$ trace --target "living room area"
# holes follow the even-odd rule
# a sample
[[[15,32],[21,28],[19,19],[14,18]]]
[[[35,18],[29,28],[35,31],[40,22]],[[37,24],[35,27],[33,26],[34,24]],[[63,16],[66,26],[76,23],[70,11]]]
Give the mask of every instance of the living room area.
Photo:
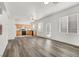
[[[0,56],[5,57],[79,57],[79,2],[51,2],[47,3],[43,2],[0,2],[0,33]]]

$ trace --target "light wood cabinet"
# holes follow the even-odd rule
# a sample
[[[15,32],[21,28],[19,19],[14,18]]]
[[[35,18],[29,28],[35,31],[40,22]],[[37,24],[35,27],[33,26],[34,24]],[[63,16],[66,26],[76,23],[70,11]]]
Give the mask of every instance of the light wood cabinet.
[[[26,35],[32,35],[33,37],[33,31],[31,30],[27,30],[26,33]]]
[[[32,29],[32,25],[30,24],[16,24],[16,36],[20,36],[27,35],[25,36],[29,35],[32,36],[36,35],[36,32],[32,31],[34,30],[30,30],[28,29]],[[27,34],[23,34],[23,29],[22,31],[23,27],[25,31],[24,33],[27,32],[25,33]],[[26,29],[27,29],[28,30],[26,30]]]
[[[16,31],[16,36],[21,36],[21,31],[19,30]]]

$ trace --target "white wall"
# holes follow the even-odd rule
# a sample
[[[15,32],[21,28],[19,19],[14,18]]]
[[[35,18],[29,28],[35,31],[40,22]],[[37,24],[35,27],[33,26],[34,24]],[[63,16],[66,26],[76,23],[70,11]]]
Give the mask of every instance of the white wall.
[[[1,57],[3,53],[6,46],[8,42],[8,31],[7,33],[8,29],[7,27],[9,26],[7,26],[8,20],[7,22],[8,19],[6,15],[7,14],[2,14],[4,15],[0,15],[0,24],[2,24],[2,35],[0,35],[0,55]]]
[[[79,34],[66,34],[66,33],[61,33],[61,32],[59,32],[59,18],[63,16],[73,15],[72,14],[78,13],[79,14],[79,5],[76,5],[77,6],[72,7],[59,12],[58,13],[52,14],[39,20],[39,21],[33,22],[36,23],[36,24],[42,22],[44,27],[43,27],[43,32],[40,33],[38,33],[38,36],[42,36],[42,37],[48,37],[46,36],[46,23],[51,23],[52,24],[52,36],[50,37],[52,40],[57,40],[57,41],[65,42],[71,44],[79,46]],[[78,27],[78,31],[79,31],[79,27]],[[52,11],[54,11],[52,10]],[[79,22],[78,22],[79,23]],[[79,26],[79,25],[78,25]]]
[[[16,30],[15,19],[9,19],[8,28],[8,35],[9,33],[8,38],[10,40],[15,39],[16,35]]]
[[[1,15],[0,16],[0,24],[2,24],[2,35],[0,35],[0,56],[2,56],[8,43],[8,39],[13,39],[15,36],[14,31],[14,27],[13,29],[14,25],[14,24],[12,20],[10,19],[8,19],[8,17],[6,13],[5,12]],[[13,36],[12,37],[12,35],[13,35]]]

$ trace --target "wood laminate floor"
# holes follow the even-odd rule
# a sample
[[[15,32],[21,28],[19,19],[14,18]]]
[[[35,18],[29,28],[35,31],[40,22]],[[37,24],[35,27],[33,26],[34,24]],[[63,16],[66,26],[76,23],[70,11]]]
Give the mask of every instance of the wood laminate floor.
[[[79,47],[77,47],[70,45],[59,42],[52,40],[38,37],[19,37],[14,40],[9,40],[8,44],[3,55],[3,57],[79,57]]]

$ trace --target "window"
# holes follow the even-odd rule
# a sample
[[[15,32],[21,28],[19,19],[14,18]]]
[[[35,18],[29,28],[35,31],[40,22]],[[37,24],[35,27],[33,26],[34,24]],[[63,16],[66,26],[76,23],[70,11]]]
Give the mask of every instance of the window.
[[[78,18],[76,17],[79,15],[74,14],[76,15],[72,15],[61,17],[60,20],[60,24],[59,22],[60,28],[60,32],[71,33],[77,33],[77,22]]]
[[[71,33],[77,33],[77,15],[71,15],[73,16],[69,16],[68,19],[68,32]]]
[[[61,28],[61,32],[67,32],[67,27],[68,21],[67,23],[68,17],[69,16],[64,16],[66,17],[62,17],[60,21],[61,21],[61,25],[60,23]]]
[[[43,23],[39,23],[38,26],[38,32],[42,32],[43,30]]]
[[[52,24],[48,23],[46,25],[46,33],[49,34],[51,33],[51,25]]]
[[[47,23],[46,26],[46,33],[49,38],[51,35],[51,23]]]

